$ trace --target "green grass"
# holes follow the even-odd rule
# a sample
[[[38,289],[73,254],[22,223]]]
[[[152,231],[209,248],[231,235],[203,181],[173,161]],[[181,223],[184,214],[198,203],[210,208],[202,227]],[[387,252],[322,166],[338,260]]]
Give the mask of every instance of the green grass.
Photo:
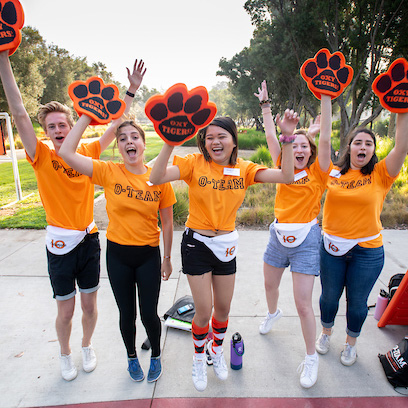
[[[0,163],[0,207],[17,199],[12,164],[10,161],[5,163]],[[33,192],[37,192],[37,184],[34,172],[31,165],[25,160],[19,160],[18,164],[21,188],[23,192],[23,197]]]
[[[46,227],[46,215],[40,200],[39,194],[37,191],[35,194],[20,202],[6,209],[0,210],[0,228],[11,228],[34,229],[42,229]]]

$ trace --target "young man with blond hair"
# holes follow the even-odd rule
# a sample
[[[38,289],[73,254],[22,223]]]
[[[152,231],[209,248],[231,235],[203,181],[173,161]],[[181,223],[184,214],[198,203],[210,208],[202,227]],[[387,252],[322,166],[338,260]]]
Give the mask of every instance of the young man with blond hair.
[[[73,361],[70,343],[70,338],[75,305],[76,285],[80,289],[83,334],[82,345],[83,370],[87,372],[93,371],[98,363],[91,342],[97,319],[97,291],[99,287],[100,259],[100,248],[97,228],[93,220],[94,188],[90,178],[77,172],[68,166],[59,155],[59,150],[74,123],[71,111],[66,105],[53,101],[40,107],[38,119],[46,134],[50,139],[54,148],[50,148],[36,137],[31,121],[24,106],[9,60],[8,51],[2,51],[0,55],[0,76],[12,116],[25,149],[27,159],[33,167],[36,175],[38,186],[48,225],[46,239],[49,277],[57,305],[56,329],[60,346],[61,375],[65,380],[70,381],[76,378],[77,370]],[[97,141],[81,145],[78,149],[80,154],[97,159],[115,138],[114,129],[112,125]],[[132,74],[127,68],[130,85],[124,100],[128,110],[135,93],[142,81],[145,72],[143,60],[138,65],[136,60]]]

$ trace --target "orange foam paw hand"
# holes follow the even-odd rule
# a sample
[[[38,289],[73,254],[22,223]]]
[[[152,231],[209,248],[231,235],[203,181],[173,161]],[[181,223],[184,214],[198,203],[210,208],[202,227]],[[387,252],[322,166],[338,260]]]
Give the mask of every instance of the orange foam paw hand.
[[[20,44],[22,39],[21,30],[24,24],[24,12],[19,0],[0,0],[0,51],[9,50],[9,55],[12,55],[16,50]]]
[[[106,124],[115,119],[121,117],[126,107],[125,102],[119,98],[119,92],[117,86],[113,84],[109,84],[105,85],[101,78],[93,76],[86,81],[76,81],[70,84],[68,88],[68,93],[74,104],[74,108],[80,117],[83,113],[84,114],[92,118],[91,125]]]
[[[373,92],[379,97],[382,106],[391,112],[400,113],[408,112],[408,64],[407,60],[403,58],[399,58],[392,63],[386,72],[379,75],[374,81],[372,85]]]
[[[156,95],[151,97],[145,104],[145,112],[154,125],[157,134],[168,144],[175,146],[180,145],[186,141],[194,137],[198,130],[206,126],[211,122],[215,115],[217,110],[216,105],[212,102],[208,101],[209,97],[205,87],[199,86],[189,91],[184,83],[178,83],[169,88],[163,95]]]
[[[305,61],[301,67],[300,71],[301,75],[306,82],[308,87],[315,96],[319,99],[321,99],[321,94],[329,95],[333,99],[339,96],[350,83],[353,76],[353,68],[345,63],[344,55],[338,51],[332,54],[325,48],[318,51],[314,57]]]

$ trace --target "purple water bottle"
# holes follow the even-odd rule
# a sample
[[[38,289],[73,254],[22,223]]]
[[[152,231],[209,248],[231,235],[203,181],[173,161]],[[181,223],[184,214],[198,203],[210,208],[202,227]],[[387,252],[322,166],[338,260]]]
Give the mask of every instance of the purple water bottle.
[[[241,369],[242,367],[242,357],[244,353],[244,343],[241,335],[237,332],[233,334],[231,341],[231,353],[230,364],[232,369],[237,370]]]

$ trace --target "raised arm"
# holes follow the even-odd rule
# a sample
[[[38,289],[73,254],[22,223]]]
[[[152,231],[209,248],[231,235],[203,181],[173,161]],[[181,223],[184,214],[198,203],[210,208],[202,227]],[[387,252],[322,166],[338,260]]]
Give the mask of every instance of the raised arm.
[[[165,143],[156,159],[151,172],[150,177],[150,182],[156,185],[165,183],[180,179],[180,171],[178,167],[174,165],[168,166],[168,162],[174,147]]]
[[[319,163],[321,170],[325,172],[329,169],[330,165],[331,155],[331,144],[332,114],[332,107],[331,96],[322,94],[321,97],[321,108],[320,129],[320,133],[318,151],[318,155]]]
[[[85,130],[90,123],[91,119],[88,115],[83,114],[74,126],[70,131],[66,137],[59,150],[59,154],[65,162],[77,171],[90,177],[92,177],[93,171],[93,162],[91,157],[84,156],[76,152],[80,140]]]
[[[292,143],[282,143],[282,154],[281,169],[271,169],[261,170],[256,174],[255,181],[260,182],[291,183],[294,178],[294,164]],[[283,136],[288,137],[292,135],[299,120],[297,113],[292,110],[287,109],[282,120],[278,114],[277,117],[277,123],[281,130]]]
[[[126,68],[128,73],[129,87],[124,98],[124,100],[126,107],[124,114],[128,113],[132,104],[136,91],[138,90],[143,80],[146,70],[142,59],[138,64],[138,60],[136,58],[133,69],[131,73],[129,69],[130,68]],[[101,147],[101,151],[104,151],[111,143],[115,138],[115,131],[117,127],[121,122],[121,118],[114,120],[111,125],[100,138],[99,140]]]
[[[259,99],[262,111],[264,128],[267,142],[268,146],[273,162],[276,164],[279,156],[281,152],[280,146],[276,136],[276,132],[275,125],[271,111],[271,104],[268,95],[266,81],[264,80],[261,84],[261,88],[258,88],[258,93],[253,94]]]
[[[171,256],[171,252],[173,239],[173,206],[169,206],[171,207],[164,208],[160,210],[160,217],[162,226],[163,242],[163,262],[161,268],[161,273],[163,280],[168,280],[172,272]]]
[[[385,160],[386,165],[388,172],[391,177],[397,176],[403,164],[408,153],[408,112],[403,113],[398,113],[397,116],[396,128],[395,143],[394,147],[388,155]]]
[[[13,74],[8,55],[8,50],[0,52],[0,75],[3,86],[11,114],[13,117],[16,127],[25,149],[29,157],[34,160],[36,151],[37,139],[32,124],[31,120],[23,104],[22,98]]]

